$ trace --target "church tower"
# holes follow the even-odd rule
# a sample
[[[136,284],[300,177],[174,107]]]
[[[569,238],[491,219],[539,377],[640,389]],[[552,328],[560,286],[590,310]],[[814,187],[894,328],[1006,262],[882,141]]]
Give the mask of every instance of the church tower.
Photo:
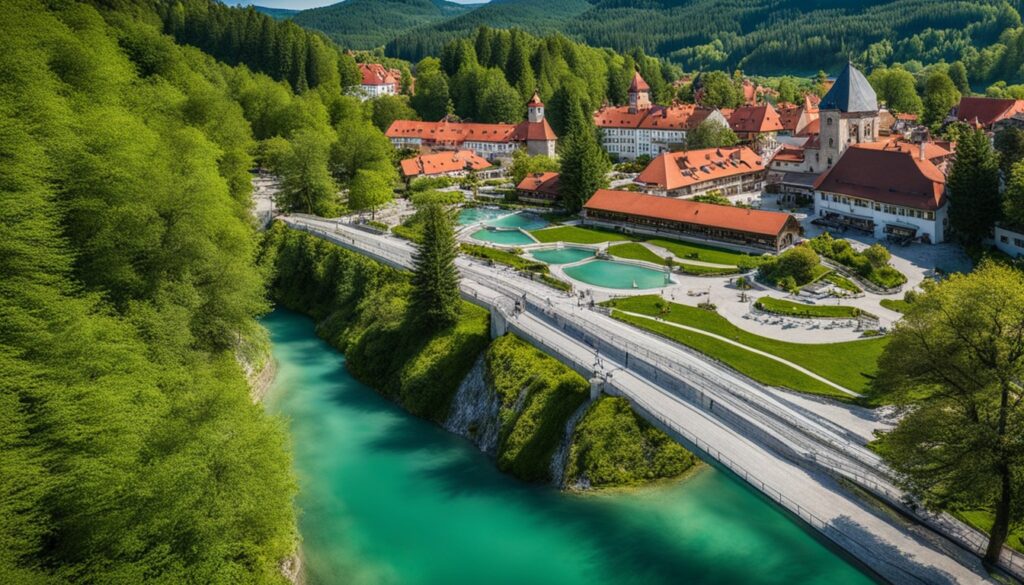
[[[528,104],[528,121],[535,124],[544,121],[545,115],[544,105],[541,100],[536,90]]]
[[[832,168],[849,146],[854,144],[874,142],[878,141],[879,121],[879,111],[876,93],[861,72],[848,63],[836,80],[829,92],[822,98],[819,108],[820,130],[819,135],[820,169],[825,170]]]
[[[629,111],[634,114],[640,111],[651,108],[650,93],[650,88],[646,81],[641,76],[639,72],[635,72],[630,86],[628,91],[629,99]]]

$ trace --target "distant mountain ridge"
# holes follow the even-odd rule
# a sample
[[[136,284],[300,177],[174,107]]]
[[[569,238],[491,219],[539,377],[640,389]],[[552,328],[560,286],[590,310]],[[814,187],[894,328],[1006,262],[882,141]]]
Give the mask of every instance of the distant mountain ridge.
[[[357,49],[369,49],[381,46],[412,29],[449,20],[479,8],[483,4],[460,4],[443,0],[347,0],[337,4],[298,12],[292,19],[299,25],[321,31],[346,48]]]
[[[276,8],[253,5],[254,10],[267,15],[279,20],[286,20],[291,18],[300,12],[300,10],[281,8]]]

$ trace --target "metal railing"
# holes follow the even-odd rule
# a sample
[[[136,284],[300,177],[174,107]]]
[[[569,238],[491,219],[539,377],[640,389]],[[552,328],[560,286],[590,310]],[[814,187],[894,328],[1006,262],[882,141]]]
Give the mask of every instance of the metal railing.
[[[592,319],[581,320],[578,316],[543,300],[535,291],[495,277],[493,272],[485,271],[483,262],[473,259],[462,263],[462,272],[471,277],[473,295],[502,313],[516,332],[550,354],[568,361],[574,369],[585,375],[592,373],[594,367],[526,330],[510,316],[511,299],[525,299],[524,308],[588,347],[597,348],[602,344],[625,355],[624,368],[704,410],[703,400],[680,395],[678,389],[687,387],[699,397],[712,397],[719,408],[717,418],[725,423],[722,408],[731,407],[731,421],[770,437],[769,429],[784,444],[788,443],[803,462],[861,485],[919,519],[922,523],[976,554],[983,555],[987,546],[987,536],[946,514],[934,514],[908,505],[908,497],[895,487],[892,474],[876,454],[777,408],[762,394],[755,394],[736,385],[723,384],[701,369],[683,361],[674,361],[609,329]],[[638,404],[647,415],[673,431],[769,497],[831,538],[827,531],[842,531],[817,517],[775,488],[763,482],[713,447],[661,415],[641,398],[619,387],[620,392]],[[411,250],[395,241],[334,225],[333,230],[293,221],[289,225],[349,248],[366,252],[403,267],[409,267]],[[1024,556],[1004,546],[999,566],[1019,578],[1024,578]],[[688,355],[698,362],[714,362],[740,380],[744,377],[726,365],[683,345],[665,339],[661,342]],[[655,371],[654,380],[635,368],[637,358]],[[849,460],[844,461],[822,450],[824,446]],[[488,288],[498,296],[481,296],[480,292]],[[658,369],[669,375],[668,380],[658,380]],[[332,225],[325,220],[309,217],[318,223]],[[576,331],[566,331],[567,324]],[[851,535],[843,535],[855,543]]]

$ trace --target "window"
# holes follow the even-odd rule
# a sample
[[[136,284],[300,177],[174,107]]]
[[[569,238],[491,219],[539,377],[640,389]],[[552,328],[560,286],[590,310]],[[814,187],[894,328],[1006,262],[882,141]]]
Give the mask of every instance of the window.
[[[829,140],[829,147],[834,147],[834,142],[833,138],[830,137]]]
[[[839,202],[839,196],[833,193],[831,198],[833,202]]]
[[[897,214],[900,216],[904,216],[905,214],[905,212],[904,208],[900,208],[902,207],[898,208],[897,209]]]
[[[926,211],[924,215],[926,220],[932,220],[933,222],[934,218],[935,220],[934,213],[930,211]]]
[[[877,203],[874,203],[874,211],[881,211],[882,207],[881,204]]]
[[[827,119],[827,125],[830,126],[832,125],[833,121],[831,117],[830,117],[828,118]]]
[[[1008,239],[1009,240],[1007,236],[1003,235],[1004,236],[1000,236],[1000,242],[1005,244],[1008,243]]]
[[[1014,246],[1015,246],[1019,248],[1024,248],[1024,240],[1023,240],[1019,238],[1014,238]]]

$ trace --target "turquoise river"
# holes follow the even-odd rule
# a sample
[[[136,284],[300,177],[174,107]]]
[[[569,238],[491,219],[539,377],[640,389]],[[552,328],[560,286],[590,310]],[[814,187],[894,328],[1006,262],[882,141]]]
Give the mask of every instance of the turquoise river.
[[[489,459],[464,440],[409,414],[346,374],[344,357],[315,336],[312,322],[298,314],[277,310],[263,320],[271,333],[279,374],[267,398],[267,409],[288,419],[300,489],[298,500],[302,545],[310,584],[646,584],[650,583],[723,584],[863,584],[872,580],[769,503],[725,473],[708,467],[684,480],[636,490],[595,495],[569,495],[548,487],[527,485],[499,472]]]

